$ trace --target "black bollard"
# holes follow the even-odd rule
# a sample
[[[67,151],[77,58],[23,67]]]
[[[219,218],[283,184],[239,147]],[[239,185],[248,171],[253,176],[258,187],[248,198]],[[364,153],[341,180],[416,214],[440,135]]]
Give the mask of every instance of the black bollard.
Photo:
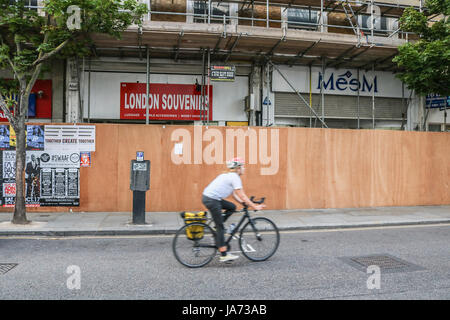
[[[135,224],[146,224],[145,219],[145,198],[146,192],[144,191],[133,191],[133,214],[132,223]]]

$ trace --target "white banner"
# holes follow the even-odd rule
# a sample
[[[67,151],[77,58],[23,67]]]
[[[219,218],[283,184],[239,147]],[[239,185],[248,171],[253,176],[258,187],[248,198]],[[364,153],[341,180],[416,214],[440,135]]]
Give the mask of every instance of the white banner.
[[[348,95],[357,96],[359,91],[359,96],[372,96],[373,92],[376,97],[383,97],[402,98],[402,84],[400,80],[395,77],[395,74],[389,72],[375,71],[374,73],[370,71],[360,70],[358,80],[358,71],[355,69],[339,69],[327,68],[323,77],[324,85],[324,94],[343,95]],[[296,90],[302,93],[310,93],[309,71],[309,67],[297,66],[290,67],[281,65],[277,67],[288,80]],[[273,78],[272,91],[277,92],[293,92],[291,88],[275,68],[273,71]],[[311,67],[311,92],[315,94],[321,93],[322,71],[321,67]],[[403,97],[409,97],[409,91],[405,86]]]
[[[91,125],[63,125],[59,126],[55,125],[46,125],[44,130],[45,140],[44,147],[46,151],[78,151],[76,152],[85,151],[95,151],[95,126]]]

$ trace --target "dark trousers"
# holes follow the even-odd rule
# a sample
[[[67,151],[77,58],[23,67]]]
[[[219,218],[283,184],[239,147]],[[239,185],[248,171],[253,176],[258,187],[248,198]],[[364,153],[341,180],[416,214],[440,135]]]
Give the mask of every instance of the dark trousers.
[[[203,195],[202,198],[202,203],[207,207],[211,214],[216,226],[216,243],[219,248],[225,246],[224,232],[224,228],[223,224],[236,209],[236,205],[231,202],[224,200],[216,200]],[[226,210],[223,216],[222,214],[222,210]]]

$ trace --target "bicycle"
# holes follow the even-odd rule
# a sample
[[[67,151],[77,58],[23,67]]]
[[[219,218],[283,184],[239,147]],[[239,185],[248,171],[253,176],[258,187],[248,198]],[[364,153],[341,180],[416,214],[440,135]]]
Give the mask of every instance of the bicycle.
[[[244,256],[252,261],[265,261],[274,255],[278,248],[280,240],[280,236],[278,228],[274,222],[267,218],[263,217],[259,217],[251,218],[248,210],[248,206],[244,205],[243,209],[233,213],[244,213],[239,222],[225,241],[228,250],[231,249],[231,239],[238,239],[240,249]],[[193,221],[181,227],[175,234],[172,245],[172,249],[176,259],[185,266],[192,268],[202,267],[208,264],[218,254],[218,248],[216,244],[216,231],[210,226],[212,219],[207,218],[208,223]],[[256,204],[262,204],[265,198],[255,201],[253,196],[249,199]],[[191,230],[202,230],[196,236]],[[194,229],[192,227],[198,227]]]

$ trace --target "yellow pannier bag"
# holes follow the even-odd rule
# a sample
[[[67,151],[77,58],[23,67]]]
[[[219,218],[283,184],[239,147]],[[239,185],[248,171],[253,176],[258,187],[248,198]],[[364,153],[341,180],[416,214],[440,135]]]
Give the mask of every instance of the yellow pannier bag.
[[[207,213],[206,211],[203,211],[199,212],[181,212],[180,214],[182,218],[183,218],[186,225],[196,222],[206,223],[207,219],[206,218]],[[186,234],[189,240],[199,240],[203,238],[204,234],[204,227],[202,226],[195,225],[190,227],[186,227]]]

